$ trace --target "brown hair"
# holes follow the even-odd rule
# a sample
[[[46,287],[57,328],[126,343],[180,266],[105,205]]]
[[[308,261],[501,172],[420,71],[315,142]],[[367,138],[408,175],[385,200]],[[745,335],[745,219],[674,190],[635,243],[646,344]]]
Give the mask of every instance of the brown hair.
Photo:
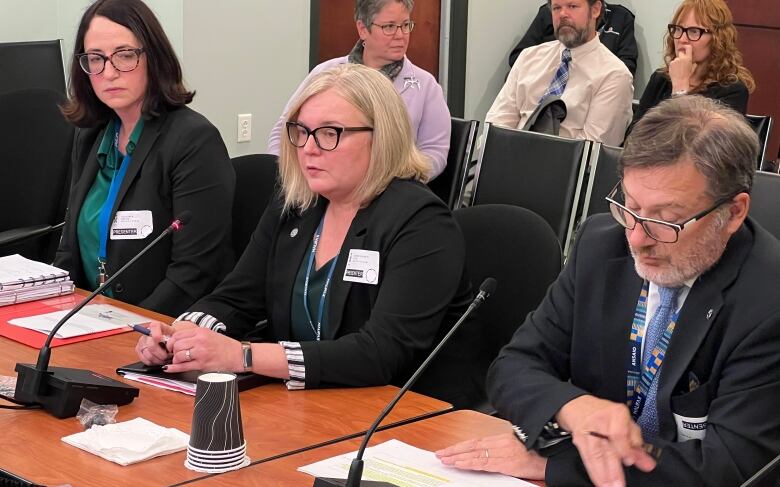
[[[148,6],[140,0],[98,0],[90,6],[82,16],[75,41],[73,56],[70,68],[69,99],[61,108],[66,119],[80,127],[94,127],[108,122],[113,115],[112,110],[98,99],[89,81],[89,76],[80,67],[77,55],[84,52],[84,38],[93,18],[99,16],[106,18],[129,29],[140,42],[148,61],[147,65],[148,81],[142,109],[142,114],[146,117],[156,117],[164,107],[179,107],[191,102],[195,93],[186,89],[182,80],[182,69],[173,49],[158,20]]]
[[[693,11],[703,26],[711,31],[712,40],[710,44],[711,52],[706,71],[700,85],[693,92],[704,90],[707,86],[715,83],[724,85],[738,82],[742,82],[751,94],[755,88],[755,82],[750,72],[743,64],[742,55],[737,46],[737,33],[730,10],[723,0],[684,0],[675,13],[672,23],[677,25],[682,17]],[[674,45],[674,40],[668,32],[664,35],[665,50],[664,61],[666,65],[660,69],[668,76],[669,70],[669,64],[676,56]]]

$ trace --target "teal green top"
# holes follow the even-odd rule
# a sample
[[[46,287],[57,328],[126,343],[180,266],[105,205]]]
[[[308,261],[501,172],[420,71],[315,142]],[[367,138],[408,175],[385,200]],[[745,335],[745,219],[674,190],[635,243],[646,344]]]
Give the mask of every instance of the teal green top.
[[[294,285],[291,306],[291,341],[316,341],[316,321],[310,324],[304,306],[303,296],[309,253],[307,252],[299,267]],[[316,320],[319,313],[319,306],[322,294],[333,258],[318,269],[313,269],[309,280],[308,301],[309,310],[313,320]],[[329,300],[330,296],[325,299],[323,316],[321,326],[321,338],[327,336]]]
[[[125,156],[120,152],[115,141],[118,120],[112,119],[108,124],[97,151],[97,158],[99,169],[92,185],[83,203],[77,222],[77,233],[82,264],[89,290],[93,290],[98,286],[99,262],[98,256],[100,244],[100,240],[98,220],[102,207],[106,201],[111,183]],[[139,139],[144,125],[143,119],[140,118],[130,136],[127,146],[127,154],[132,154]]]

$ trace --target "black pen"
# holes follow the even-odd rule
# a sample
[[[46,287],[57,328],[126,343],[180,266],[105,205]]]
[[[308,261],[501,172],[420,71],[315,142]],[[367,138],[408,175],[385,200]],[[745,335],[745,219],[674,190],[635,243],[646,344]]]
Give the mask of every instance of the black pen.
[[[643,443],[642,448],[645,452],[651,456],[656,460],[659,459],[662,452],[662,448],[650,443]],[[609,441],[611,439],[607,435],[594,431],[587,431],[588,434],[597,438]]]
[[[151,330],[141,325],[135,324],[128,324],[128,326],[137,332],[143,334],[147,336],[151,336]],[[167,351],[167,347],[166,343],[169,337],[167,336],[163,336],[163,341],[159,342],[160,347]]]

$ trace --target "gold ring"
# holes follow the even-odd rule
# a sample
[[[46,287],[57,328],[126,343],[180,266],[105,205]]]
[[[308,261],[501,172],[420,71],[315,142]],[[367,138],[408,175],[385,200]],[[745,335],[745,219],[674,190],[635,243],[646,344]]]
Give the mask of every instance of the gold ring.
[[[190,349],[186,349],[185,352],[186,361],[191,361],[192,359]]]

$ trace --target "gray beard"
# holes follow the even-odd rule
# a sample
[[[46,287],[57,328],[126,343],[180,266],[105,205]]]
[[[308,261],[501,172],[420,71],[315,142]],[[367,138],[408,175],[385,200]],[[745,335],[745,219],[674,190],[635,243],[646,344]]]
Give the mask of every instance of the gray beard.
[[[580,30],[573,26],[568,25],[564,26],[559,26],[559,29],[555,33],[555,37],[567,48],[572,49],[581,46],[587,42],[588,34],[588,30],[587,28]],[[569,27],[563,32],[560,31],[561,27]]]

